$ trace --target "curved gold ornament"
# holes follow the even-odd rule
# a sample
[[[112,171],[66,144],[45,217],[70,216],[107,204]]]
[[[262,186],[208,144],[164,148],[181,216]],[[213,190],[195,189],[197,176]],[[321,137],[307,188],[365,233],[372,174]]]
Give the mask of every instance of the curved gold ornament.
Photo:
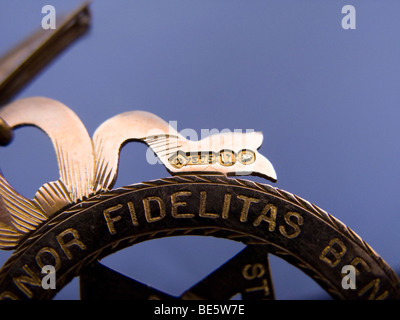
[[[189,141],[162,119],[155,115],[144,111],[133,111],[120,114],[104,122],[94,133],[93,142],[78,116],[64,104],[52,99],[41,97],[33,97],[14,101],[0,110],[0,118],[12,129],[24,126],[34,126],[45,132],[50,138],[56,153],[60,177],[57,181],[49,182],[40,187],[31,201],[20,194],[0,175],[0,248],[5,249],[15,248],[22,236],[37,227],[55,213],[69,205],[82,201],[92,195],[112,188],[117,177],[120,148],[127,142],[134,141],[145,143],[151,148],[168,171],[174,175],[192,173],[217,173],[225,175],[258,175],[273,181],[277,180],[275,171],[269,160],[256,151],[262,144],[263,137],[261,132],[239,133],[235,132],[212,135],[199,141]],[[177,165],[180,156],[188,160],[182,165]]]
[[[155,115],[144,111],[132,111],[120,114],[106,121],[95,131],[93,140],[95,148],[96,160],[96,173],[95,184],[102,189],[111,189],[116,179],[117,174],[119,150],[127,141],[139,141],[147,144],[154,152],[166,168],[171,174],[194,173],[221,173],[225,175],[257,175],[273,181],[278,180],[275,171],[269,160],[257,152],[262,143],[263,137],[261,132],[240,133],[234,132],[215,134],[197,141],[189,141],[162,119]],[[236,161],[230,164],[229,160],[223,161],[210,161],[209,155],[214,154],[213,158],[225,156],[232,152],[236,154],[246,152],[242,150],[251,150],[247,152],[254,155],[254,161]],[[199,159],[195,162],[190,162],[189,157]],[[230,150],[229,153],[223,153],[224,150]],[[180,162],[179,156],[183,158]],[[177,162],[173,161],[178,158]]]

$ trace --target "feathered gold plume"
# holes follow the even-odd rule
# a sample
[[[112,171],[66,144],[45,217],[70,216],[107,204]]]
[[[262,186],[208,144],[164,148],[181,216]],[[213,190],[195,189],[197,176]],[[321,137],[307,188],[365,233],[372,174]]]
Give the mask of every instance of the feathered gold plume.
[[[52,215],[66,206],[81,201],[95,193],[111,189],[117,176],[120,149],[126,142],[135,141],[146,143],[154,152],[170,173],[175,174],[199,172],[204,173],[220,173],[226,175],[259,175],[276,182],[276,173],[271,163],[256,150],[261,146],[263,137],[261,132],[240,133],[234,132],[215,134],[198,141],[189,141],[162,119],[153,114],[142,111],[133,111],[120,114],[104,122],[95,132],[93,142],[82,123],[73,111],[60,102],[47,98],[35,97],[18,100],[0,109],[0,117],[10,128],[29,125],[35,126],[44,131],[52,141],[56,153],[59,169],[60,177],[57,181],[49,182],[40,187],[31,201],[15,191],[0,172],[0,249],[13,249],[23,235],[35,229]]]
[[[55,149],[59,167],[60,179],[56,181],[47,183],[38,190],[33,200],[28,199],[21,195],[8,183],[0,173],[0,248],[11,248],[15,246],[21,236],[34,229],[55,212],[70,204],[81,200],[93,193],[92,185],[94,166],[94,161],[92,141],[80,119],[68,107],[57,101],[47,98],[36,97],[18,100],[0,109],[0,117],[12,128],[29,125],[35,126],[44,131],[50,138]]]

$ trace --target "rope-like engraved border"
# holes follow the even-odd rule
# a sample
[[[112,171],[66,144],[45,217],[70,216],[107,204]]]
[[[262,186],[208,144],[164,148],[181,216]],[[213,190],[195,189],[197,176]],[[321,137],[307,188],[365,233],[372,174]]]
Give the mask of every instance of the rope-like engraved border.
[[[62,221],[65,217],[78,212],[98,203],[128,192],[149,188],[155,188],[164,186],[184,183],[189,184],[218,184],[242,187],[267,193],[277,198],[281,199],[305,210],[319,218],[336,230],[344,237],[353,242],[362,249],[373,259],[374,259],[386,274],[394,287],[400,287],[400,281],[397,275],[383,259],[358,235],[353,230],[331,215],[314,204],[291,193],[284,190],[273,187],[269,185],[247,180],[235,178],[229,178],[219,175],[183,175],[167,178],[163,178],[122,187],[99,194],[93,196],[67,209],[56,214],[44,223],[46,228],[39,227],[36,231],[31,233],[24,239],[1,269],[2,273],[6,271],[13,263],[31,244],[42,236],[44,231],[48,231],[48,226],[56,225]],[[296,265],[301,269],[306,269],[313,270],[312,266],[303,266],[300,260]],[[284,255],[283,251],[280,255]],[[293,257],[297,260],[299,258]]]

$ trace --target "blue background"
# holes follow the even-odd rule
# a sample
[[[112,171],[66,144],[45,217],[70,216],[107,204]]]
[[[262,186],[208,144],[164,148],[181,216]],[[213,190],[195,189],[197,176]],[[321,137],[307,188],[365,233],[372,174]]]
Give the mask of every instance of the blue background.
[[[396,0],[331,1],[309,0],[231,0],[107,1],[95,0],[91,6],[93,18],[91,32],[70,48],[16,97],[44,96],[59,100],[75,111],[91,135],[102,122],[119,113],[130,110],[144,110],[152,112],[164,119],[178,121],[178,130],[191,127],[199,133],[201,129],[253,129],[264,133],[264,143],[259,151],[273,163],[278,176],[277,187],[291,192],[316,204],[353,229],[395,269],[400,271],[400,253],[397,246],[400,241],[399,179],[400,175],[399,123],[400,115],[400,2]],[[207,237],[180,237],[149,241],[122,251],[103,260],[105,264],[171,294],[178,295],[243,248],[243,244]],[[31,199],[43,183],[58,179],[58,169],[54,151],[49,139],[36,128],[24,128],[16,130],[13,144],[0,150],[0,167],[8,181],[21,193]],[[10,1],[0,0],[0,51],[4,53],[41,25],[41,9],[46,3],[54,6],[59,14],[75,8],[79,1]],[[277,299],[311,299],[328,297],[320,287],[300,271],[276,257],[271,257],[271,264]],[[146,163],[146,146],[139,144],[128,144],[122,149],[117,186],[169,176],[164,167]],[[356,30],[345,30],[341,28],[342,7],[348,4],[354,5],[357,11]],[[76,279],[57,295],[57,299],[79,299],[78,280]],[[0,252],[0,262],[4,263],[11,252]],[[255,181],[269,183],[263,179],[250,178]]]

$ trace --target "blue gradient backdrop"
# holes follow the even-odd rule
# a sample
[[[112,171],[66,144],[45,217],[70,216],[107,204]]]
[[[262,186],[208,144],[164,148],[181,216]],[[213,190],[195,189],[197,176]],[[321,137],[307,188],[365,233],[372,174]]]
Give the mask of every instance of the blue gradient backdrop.
[[[260,151],[273,163],[278,175],[276,186],[296,194],[323,208],[353,229],[366,241],[396,270],[400,270],[400,195],[400,150],[398,141],[400,136],[400,0],[339,0],[331,1],[309,0],[223,0],[115,1],[95,0],[91,5],[93,20],[90,33],[70,48],[16,97],[45,96],[59,100],[74,110],[86,126],[90,135],[105,120],[121,112],[140,109],[150,111],[167,120],[177,120],[179,129],[192,128],[200,134],[201,129],[253,129],[264,132],[264,142]],[[178,295],[243,248],[243,244],[205,237],[188,237],[156,240],[134,246],[103,260],[105,264],[169,293]],[[43,183],[58,179],[58,170],[54,152],[49,139],[36,128],[24,128],[16,131],[15,139],[9,147],[0,149],[0,167],[6,177],[19,192],[30,198]],[[58,13],[66,12],[78,5],[80,1],[10,1],[0,0],[0,51],[4,52],[41,25],[41,7],[46,4],[54,5]],[[273,256],[271,262],[277,299],[310,299],[328,297],[319,286],[298,270]],[[169,176],[164,167],[146,164],[145,145],[127,144],[122,151],[117,186]],[[347,4],[354,5],[357,11],[356,30],[345,30],[341,28],[342,7]],[[78,281],[74,280],[57,295],[57,299],[79,299]],[[11,252],[0,252],[0,262],[4,263]]]

